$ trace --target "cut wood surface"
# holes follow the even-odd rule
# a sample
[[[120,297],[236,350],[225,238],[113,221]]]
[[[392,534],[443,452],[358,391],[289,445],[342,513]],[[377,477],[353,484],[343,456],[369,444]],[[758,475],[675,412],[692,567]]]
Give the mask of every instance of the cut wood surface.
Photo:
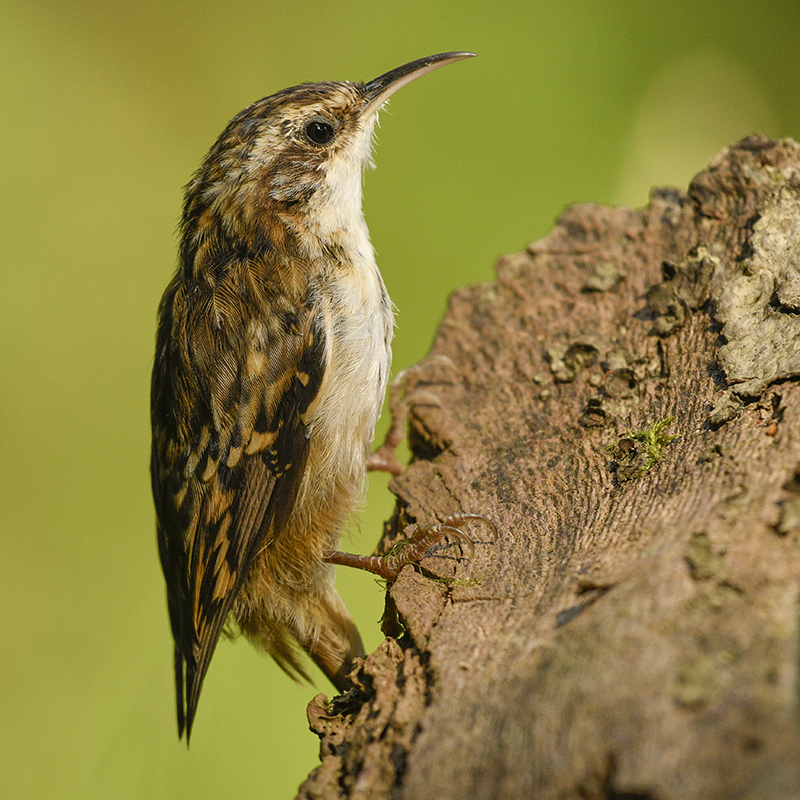
[[[474,558],[457,541],[433,549],[418,568],[406,567],[387,593],[386,639],[354,676],[359,689],[328,703],[321,694],[309,706],[310,724],[321,740],[321,763],[299,790],[301,798],[468,798],[648,798],[655,799],[800,798],[800,195],[800,145],[753,136],[723,151],[685,192],[657,189],[644,210],[578,205],[564,213],[549,236],[498,262],[496,281],[455,292],[429,356],[405,375],[413,463],[391,484],[399,502],[381,549],[400,539],[406,526],[467,512],[485,515],[499,527],[498,542],[473,523]]]

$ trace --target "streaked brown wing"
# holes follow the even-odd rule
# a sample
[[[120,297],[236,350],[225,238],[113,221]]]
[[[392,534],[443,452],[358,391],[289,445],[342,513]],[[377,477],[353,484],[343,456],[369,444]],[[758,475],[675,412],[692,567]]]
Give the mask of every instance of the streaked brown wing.
[[[189,289],[176,278],[162,300],[151,398],[153,435],[151,467],[160,557],[167,585],[169,611],[175,646],[175,667],[179,734],[186,730],[188,741],[202,683],[225,621],[260,548],[268,537],[279,536],[294,502],[305,464],[308,442],[302,416],[316,395],[324,372],[324,345],[321,328],[304,308],[245,308],[240,291],[223,292],[218,285],[212,296],[188,303]]]

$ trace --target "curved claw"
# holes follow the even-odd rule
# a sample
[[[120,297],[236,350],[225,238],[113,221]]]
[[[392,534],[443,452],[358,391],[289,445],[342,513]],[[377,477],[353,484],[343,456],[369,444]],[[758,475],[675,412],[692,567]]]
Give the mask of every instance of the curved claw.
[[[481,523],[488,527],[495,543],[499,538],[499,532],[496,525],[489,519],[483,515],[471,514],[455,514],[444,521],[443,525],[450,528],[455,528],[465,522],[473,521]]]
[[[394,549],[387,555],[382,557],[357,555],[335,551],[325,551],[322,559],[328,563],[359,568],[370,572],[390,581],[396,578],[405,565],[421,561],[425,556],[432,545],[449,534],[468,547],[470,560],[474,559],[474,541],[459,526],[471,521],[480,522],[488,526],[496,543],[498,536],[498,530],[494,523],[485,517],[473,514],[458,514],[447,518],[442,524],[420,525],[411,537],[397,544],[401,545],[398,551]]]
[[[470,559],[474,558],[474,541],[465,533],[461,529],[451,525],[443,524],[431,526],[431,530],[442,535],[449,533],[451,534],[461,542],[467,546],[469,550],[469,557]]]

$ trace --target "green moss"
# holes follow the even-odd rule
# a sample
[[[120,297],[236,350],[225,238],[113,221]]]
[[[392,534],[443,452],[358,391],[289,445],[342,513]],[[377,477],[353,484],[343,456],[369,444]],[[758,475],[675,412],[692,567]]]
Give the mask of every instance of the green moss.
[[[651,427],[634,430],[620,437],[617,442],[607,448],[614,460],[617,479],[622,482],[643,476],[658,462],[663,458],[665,447],[680,436],[667,434],[666,430],[673,421],[671,416],[655,423]]]
[[[638,475],[645,474],[658,462],[663,458],[665,446],[681,436],[667,434],[666,430],[675,419],[670,416],[648,427],[630,432],[629,437],[642,442],[645,458],[645,462]]]

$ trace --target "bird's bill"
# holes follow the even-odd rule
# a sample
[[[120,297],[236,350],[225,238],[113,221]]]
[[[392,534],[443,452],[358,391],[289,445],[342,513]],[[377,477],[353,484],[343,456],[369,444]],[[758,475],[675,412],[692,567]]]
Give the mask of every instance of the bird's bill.
[[[460,52],[443,53],[429,56],[416,60],[394,69],[374,79],[366,84],[366,104],[362,112],[362,118],[366,118],[380,109],[395,92],[412,81],[424,75],[450,63],[474,56],[474,52]]]

